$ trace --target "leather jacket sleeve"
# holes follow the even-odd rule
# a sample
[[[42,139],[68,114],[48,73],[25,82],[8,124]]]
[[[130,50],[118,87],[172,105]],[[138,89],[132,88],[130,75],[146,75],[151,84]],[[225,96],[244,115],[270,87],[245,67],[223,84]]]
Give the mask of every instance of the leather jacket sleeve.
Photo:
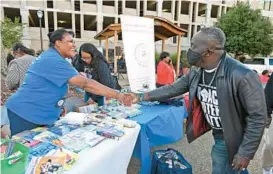
[[[263,133],[265,125],[266,117],[266,106],[264,93],[263,88],[257,76],[253,72],[249,72],[240,80],[238,88],[238,97],[241,102],[243,107],[246,112],[244,117],[246,124],[244,132],[244,136],[240,146],[237,153],[240,155],[249,159],[253,158],[259,146]]]
[[[155,101],[167,99],[183,94],[189,91],[189,79],[190,73],[187,74],[176,80],[173,84],[164,86],[161,87],[149,92],[148,94],[150,98],[151,101]]]

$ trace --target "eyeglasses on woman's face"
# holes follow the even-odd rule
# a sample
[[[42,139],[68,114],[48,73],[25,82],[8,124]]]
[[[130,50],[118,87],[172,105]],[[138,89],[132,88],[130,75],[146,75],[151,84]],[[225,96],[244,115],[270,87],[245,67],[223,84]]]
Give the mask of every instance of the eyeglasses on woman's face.
[[[92,60],[92,56],[90,54],[83,51],[81,51],[81,61],[82,59],[85,63],[90,64]]]

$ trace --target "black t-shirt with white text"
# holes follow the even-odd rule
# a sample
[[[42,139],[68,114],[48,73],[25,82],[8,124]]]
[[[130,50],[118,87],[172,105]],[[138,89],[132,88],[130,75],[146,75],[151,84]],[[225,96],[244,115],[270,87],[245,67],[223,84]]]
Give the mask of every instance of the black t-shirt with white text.
[[[219,106],[217,94],[216,85],[216,78],[217,74],[215,74],[217,70],[216,70],[212,72],[206,72],[206,70],[204,70],[202,75],[201,76],[200,81],[198,85],[197,96],[200,102],[206,119],[209,125],[211,126],[213,133],[214,136],[223,139],[223,135],[221,119],[219,113]],[[204,78],[204,82],[203,84],[203,80]]]

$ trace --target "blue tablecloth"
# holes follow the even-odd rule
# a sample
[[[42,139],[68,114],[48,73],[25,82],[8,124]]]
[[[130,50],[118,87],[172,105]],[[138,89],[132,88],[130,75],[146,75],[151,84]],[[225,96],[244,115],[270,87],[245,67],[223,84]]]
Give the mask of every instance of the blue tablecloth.
[[[136,157],[140,159],[141,163],[140,174],[150,174],[151,170],[151,158],[150,151],[153,146],[158,146],[173,143],[183,138],[183,121],[186,116],[187,118],[187,112],[184,106],[177,107],[169,105],[164,105],[160,105],[150,106],[142,106],[141,110],[142,110],[143,114],[129,119],[137,121],[141,125],[141,129],[137,140],[133,154]]]

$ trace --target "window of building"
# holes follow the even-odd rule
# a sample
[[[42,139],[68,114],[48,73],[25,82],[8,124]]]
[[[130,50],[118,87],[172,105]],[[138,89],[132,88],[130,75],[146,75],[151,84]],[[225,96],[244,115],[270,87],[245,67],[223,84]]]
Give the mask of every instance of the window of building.
[[[118,40],[121,41],[122,39],[122,33],[121,31],[118,35]]]
[[[54,30],[54,17],[53,12],[47,12],[48,16],[48,27],[49,31],[47,32],[53,32]]]
[[[193,3],[192,16],[192,22],[196,22],[196,18],[195,14],[196,8],[196,2]]]
[[[181,14],[189,15],[189,11],[190,3],[189,1],[181,1]]]
[[[105,17],[104,15],[103,20],[103,29],[104,29],[111,24],[115,23],[115,18],[113,17]]]
[[[177,36],[173,36],[173,44],[176,44],[177,42]]]
[[[75,0],[74,3],[74,10],[76,11],[80,11],[81,10],[80,7],[80,1],[79,0]]]
[[[227,12],[232,9],[231,7],[227,7]]]
[[[80,14],[75,14],[75,31],[76,29],[75,36],[77,38],[81,38],[81,25]]]
[[[188,30],[189,26],[188,24],[180,24],[180,28],[187,30]],[[184,37],[188,37],[188,33],[186,32],[184,36]]]
[[[118,35],[118,40],[122,40],[122,33],[121,31]],[[120,18],[118,18],[118,23],[121,23]]]
[[[84,30],[91,31],[97,31],[97,21],[96,16],[92,15],[84,15]]]
[[[178,1],[175,1],[175,8],[174,6],[175,10],[174,19],[176,22],[178,19],[178,14],[177,14],[179,9],[177,8],[179,8],[178,3]]]
[[[47,8],[54,8],[53,1],[54,0],[47,0]]]
[[[177,36],[173,36],[173,44],[176,44],[177,42]],[[175,25],[178,25],[176,22]]]
[[[264,1],[264,5],[263,9],[269,11],[270,11],[271,4],[271,0],[270,1],[268,0],[269,1]]]
[[[191,39],[193,37],[195,28],[195,25],[192,25],[191,32]]]
[[[207,8],[207,5],[202,3],[199,3],[198,8],[198,16],[205,17]]]
[[[200,31],[201,27],[200,25],[197,25],[197,32]]]
[[[221,11],[221,15],[224,15],[225,13],[225,7],[223,6]]]
[[[83,3],[92,4],[96,4],[96,0],[87,0],[83,1]]]
[[[115,6],[115,1],[110,1],[106,0],[108,1],[103,0],[103,5],[108,6]]]
[[[153,1],[147,1],[147,10],[150,11],[156,11],[157,9],[157,1],[155,0]]]
[[[212,4],[211,13],[211,18],[217,18],[218,12],[218,10],[219,6],[213,5]]]
[[[143,0],[140,0],[140,13],[139,13],[141,17],[144,16],[144,4]]]
[[[119,0],[118,3],[118,14],[122,14],[122,2],[123,4],[122,0]]]
[[[137,2],[135,1],[129,1],[127,0],[125,3],[125,7],[128,8],[136,9],[136,6]]]
[[[29,27],[40,27],[39,19],[37,15],[37,10],[29,10],[29,18],[28,16],[29,22]],[[42,27],[45,27],[44,16],[44,14],[41,20],[41,23]]]
[[[57,12],[57,28],[72,29],[72,15],[71,13],[67,13]]]
[[[22,22],[21,19],[20,9],[18,8],[10,8],[4,7],[4,16],[5,16],[9,18],[13,21],[16,19],[14,18],[18,18],[20,19],[20,23]]]
[[[162,9],[163,12],[171,13],[172,1],[167,0],[163,0]]]

